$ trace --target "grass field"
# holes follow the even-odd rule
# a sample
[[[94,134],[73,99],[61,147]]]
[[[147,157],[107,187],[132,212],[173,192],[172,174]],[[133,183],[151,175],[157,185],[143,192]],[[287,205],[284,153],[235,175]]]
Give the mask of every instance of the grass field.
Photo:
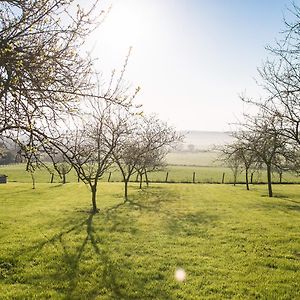
[[[174,165],[195,166],[200,166],[204,167],[215,166],[220,166],[221,164],[220,160],[218,160],[220,157],[220,153],[211,151],[212,152],[206,151],[207,152],[201,151],[203,152],[172,152],[167,155],[166,160],[167,164],[170,165]]]
[[[187,161],[191,161],[188,153],[174,153],[172,160],[175,162],[185,162],[186,164],[182,165],[178,164],[174,165],[168,165],[164,170],[151,173],[149,173],[149,180],[155,182],[164,182],[168,173],[168,182],[181,182],[188,183],[193,181],[193,174],[195,171],[195,183],[221,183],[222,181],[223,173],[225,173],[225,183],[233,183],[233,174],[230,169],[219,165],[211,165],[205,166],[204,162],[206,158],[209,160],[209,156],[214,154],[202,152],[204,153],[189,153],[194,157],[194,162],[200,163],[196,165],[190,165]],[[7,174],[9,182],[18,182],[27,183],[31,182],[31,177],[29,173],[25,171],[25,165],[21,164],[14,164],[16,165],[0,166],[0,174]],[[35,173],[36,183],[49,183],[51,176],[46,169],[38,169]],[[284,172],[282,180],[283,183],[300,183],[300,177],[290,173]],[[267,181],[266,173],[263,170],[262,172],[254,174],[253,181],[255,183],[266,183]],[[113,170],[111,177],[111,181],[116,182],[122,181],[121,173],[117,170]],[[67,176],[67,182],[77,182],[77,178],[74,171],[71,171]],[[237,182],[245,182],[244,174],[243,172],[238,174]],[[279,175],[274,172],[273,177],[274,183],[279,182]],[[107,172],[100,181],[107,181],[109,176],[109,175]],[[54,181],[58,183],[62,180],[56,174]],[[135,174],[131,179],[133,181],[137,180]],[[204,165],[200,165],[202,161]]]
[[[138,190],[136,184],[131,184],[129,192],[131,203],[122,205],[122,183],[101,183],[98,195],[100,213],[93,216],[86,212],[90,208],[89,191],[84,184],[70,183],[65,185],[40,183],[33,192],[29,183],[10,183],[0,186],[0,291],[1,299],[282,299],[300,299],[300,187],[296,185],[274,185],[275,199],[266,198],[266,189],[263,185],[254,186],[252,191],[248,192],[241,186],[234,187],[230,185],[152,184],[149,189]],[[177,268],[183,268],[187,274],[185,282],[175,281],[174,274]]]

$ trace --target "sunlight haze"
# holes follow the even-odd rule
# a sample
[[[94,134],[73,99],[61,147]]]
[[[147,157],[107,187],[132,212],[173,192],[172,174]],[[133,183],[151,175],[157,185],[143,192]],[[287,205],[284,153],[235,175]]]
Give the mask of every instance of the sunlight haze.
[[[89,41],[89,48],[93,50],[93,56],[99,58],[98,67],[107,79],[112,69],[121,69],[129,48],[133,47],[127,71],[126,79],[134,85],[142,88],[136,102],[143,104],[146,113],[155,112],[163,119],[181,130],[206,130],[219,131],[230,130],[230,123],[236,122],[245,108],[238,97],[242,93],[246,93],[250,96],[260,96],[261,92],[254,81],[258,77],[257,69],[268,55],[264,47],[280,37],[279,33],[283,28],[283,18],[290,1],[233,1],[235,0],[223,1],[134,0],[116,0],[103,2],[108,8],[111,3],[111,9],[107,17]]]

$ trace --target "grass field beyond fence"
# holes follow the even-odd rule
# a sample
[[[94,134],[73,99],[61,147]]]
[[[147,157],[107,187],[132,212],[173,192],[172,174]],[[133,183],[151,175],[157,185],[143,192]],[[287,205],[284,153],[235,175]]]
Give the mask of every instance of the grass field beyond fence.
[[[242,186],[234,187],[229,185],[153,184],[148,189],[138,190],[137,184],[131,184],[129,191],[130,204],[123,204],[122,183],[100,183],[98,194],[100,213],[93,216],[86,213],[90,207],[90,192],[83,183],[70,183],[65,185],[40,183],[34,192],[29,183],[10,183],[0,185],[0,299],[282,299],[300,299],[300,201],[298,185],[275,185],[274,190],[276,198],[267,198],[265,186],[256,186],[248,193]],[[176,281],[174,275],[177,268],[184,268],[187,280],[181,282]]]
[[[228,168],[220,166],[208,166],[176,165],[169,165],[163,170],[149,173],[148,177],[151,182],[165,182],[168,173],[168,177],[167,181],[170,183],[193,183],[193,175],[195,172],[195,183],[222,183],[223,173],[225,173],[224,179],[224,183],[233,183],[233,172]],[[14,164],[6,166],[0,166],[0,174],[4,174],[8,175],[8,181],[13,182],[29,183],[32,179],[30,173],[26,172],[24,164]],[[51,174],[44,168],[35,170],[35,178],[37,183],[49,183],[51,179]],[[282,183],[300,183],[300,177],[292,173],[284,172],[282,179]],[[267,177],[263,169],[260,173],[256,172],[253,177],[253,183],[267,183]],[[113,182],[119,182],[123,180],[121,174],[117,168],[114,169],[112,169],[112,173],[109,180]],[[73,169],[66,177],[68,182],[77,182],[77,177]],[[240,172],[237,177],[237,182],[241,183],[245,182],[244,172]],[[279,183],[279,176],[277,173],[273,173],[273,183]],[[107,181],[109,177],[109,172],[106,172],[100,181]],[[58,175],[54,175],[54,183],[62,182]],[[132,176],[131,181],[136,181],[136,174]]]

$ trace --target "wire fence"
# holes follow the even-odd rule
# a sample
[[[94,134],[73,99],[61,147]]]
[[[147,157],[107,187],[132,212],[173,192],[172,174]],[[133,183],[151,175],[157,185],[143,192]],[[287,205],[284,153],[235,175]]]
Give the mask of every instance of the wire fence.
[[[220,184],[234,184],[235,180],[232,172],[229,168],[221,167],[174,166],[168,166],[166,169],[154,172],[149,172],[146,179],[143,175],[142,182],[157,183],[184,183],[199,184],[203,183]],[[7,175],[7,182],[31,182],[32,180],[31,175],[24,170],[24,165],[19,164],[0,166],[0,174]],[[63,180],[55,173],[51,174],[45,169],[37,169],[34,175],[37,182],[46,183],[58,183]],[[273,183],[278,184],[287,184],[300,183],[300,177],[292,173],[287,172],[282,174],[273,173]],[[115,168],[110,171],[105,173],[101,178],[100,181],[105,182],[122,182],[122,174]],[[249,173],[249,184],[263,184],[267,183],[266,171],[262,170],[258,172]],[[66,174],[66,182],[79,182],[76,174],[73,169],[70,173]],[[237,175],[236,182],[238,184],[245,184],[245,173],[242,172]],[[140,177],[136,174],[132,174],[130,182],[140,182]]]

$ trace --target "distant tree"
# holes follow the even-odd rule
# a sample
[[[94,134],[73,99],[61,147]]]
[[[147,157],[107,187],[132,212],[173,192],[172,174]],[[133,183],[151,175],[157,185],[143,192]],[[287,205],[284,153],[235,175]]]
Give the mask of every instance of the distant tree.
[[[56,171],[61,179],[63,184],[66,184],[66,175],[71,172],[71,171],[73,167],[71,163],[65,157],[61,155],[58,156],[60,157],[53,157],[52,161],[54,170]]]
[[[15,161],[16,151],[14,151],[7,146],[4,142],[0,140],[0,165],[4,165],[14,163]]]
[[[227,145],[220,149],[222,154],[220,160],[224,162],[226,166],[230,168],[233,174],[233,182],[234,186],[236,185],[237,181],[237,177],[240,172],[242,167],[242,163],[241,158],[238,151],[235,147],[237,145]]]
[[[162,122],[156,116],[145,117],[139,116],[136,122],[134,119],[125,141],[116,148],[114,150],[114,158],[122,174],[124,185],[124,202],[128,201],[128,184],[132,175],[138,173],[140,174],[150,169],[155,169],[157,163],[162,161],[162,157],[155,159],[153,158],[155,154],[166,154],[170,147],[175,145],[178,142],[182,140],[182,138],[173,128]]]
[[[240,132],[240,139],[244,140],[246,144],[250,146],[249,148],[252,153],[255,154],[257,160],[262,162],[266,166],[268,186],[268,191],[269,197],[273,197],[272,184],[272,173],[273,169],[278,161],[279,157],[285,157],[288,148],[288,144],[286,139],[281,135],[277,125],[280,120],[273,116],[262,115],[258,115],[248,120],[248,124],[245,125],[246,130]]]
[[[161,170],[166,166],[165,159],[166,156],[168,152],[168,149],[157,149],[152,151],[146,152],[144,154],[139,161],[136,167],[135,167],[139,176],[140,182],[140,189],[142,188],[143,176],[145,176],[145,180],[148,188],[149,184],[149,182],[148,173],[156,171]]]
[[[195,146],[194,144],[189,144],[187,147],[188,151],[191,152],[195,152],[196,147]]]

